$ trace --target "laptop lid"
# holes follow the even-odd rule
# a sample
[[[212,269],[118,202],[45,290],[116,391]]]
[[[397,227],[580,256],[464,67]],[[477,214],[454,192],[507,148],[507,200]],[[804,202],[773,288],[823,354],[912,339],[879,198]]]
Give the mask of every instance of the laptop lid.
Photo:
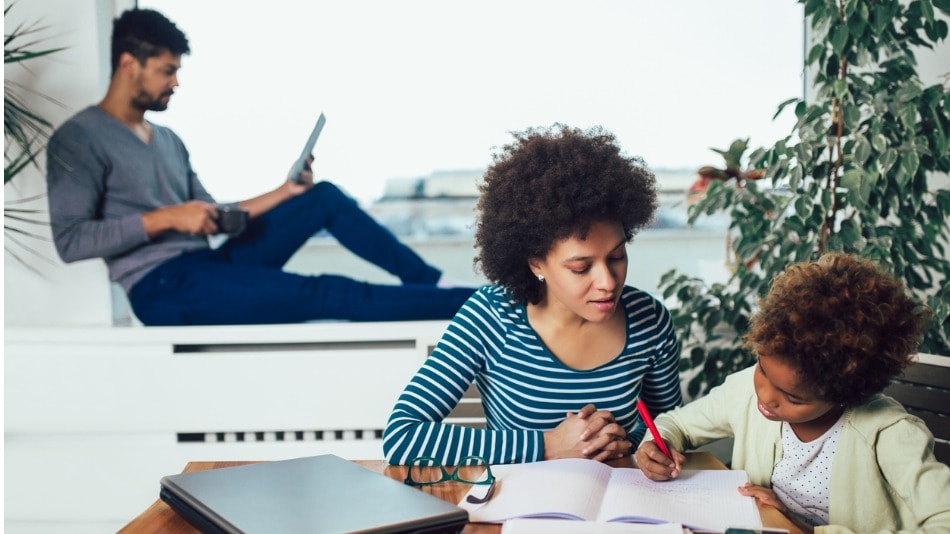
[[[458,533],[469,520],[466,511],[450,503],[334,455],[322,455],[288,460],[262,463],[166,476],[161,479],[160,498],[202,532],[245,533],[399,532]]]

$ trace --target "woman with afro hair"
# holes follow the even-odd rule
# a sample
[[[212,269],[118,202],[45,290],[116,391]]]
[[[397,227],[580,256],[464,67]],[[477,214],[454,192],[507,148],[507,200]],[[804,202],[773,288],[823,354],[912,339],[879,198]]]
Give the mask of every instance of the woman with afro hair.
[[[459,310],[435,348],[397,401],[384,434],[384,451],[390,464],[408,464],[418,457],[433,457],[446,465],[454,465],[465,456],[478,454],[493,464],[582,456],[600,461],[628,456],[645,432],[635,406],[639,397],[657,414],[682,404],[678,372],[678,346],[668,310],[653,296],[624,284],[628,266],[627,246],[637,232],[652,222],[657,205],[655,178],[639,159],[623,155],[613,135],[598,127],[585,131],[558,124],[514,134],[515,140],[497,153],[481,184],[476,236],[477,264],[491,284],[478,290]],[[480,394],[487,424],[484,429],[442,423],[473,382]]]
[[[797,263],[775,278],[768,295],[761,301],[746,336],[747,347],[759,358],[756,365],[733,374],[704,397],[658,417],[655,422],[674,457],[668,459],[648,437],[636,452],[637,463],[646,476],[659,481],[677,477],[684,456],[680,453],[719,438],[735,437],[731,468],[747,470],[751,483],[738,489],[781,510],[805,532],[950,532],[950,468],[935,459],[932,435],[921,419],[908,414],[898,402],[880,393],[912,360],[929,314],[906,294],[902,283],[866,260],[830,252],[815,262]]]

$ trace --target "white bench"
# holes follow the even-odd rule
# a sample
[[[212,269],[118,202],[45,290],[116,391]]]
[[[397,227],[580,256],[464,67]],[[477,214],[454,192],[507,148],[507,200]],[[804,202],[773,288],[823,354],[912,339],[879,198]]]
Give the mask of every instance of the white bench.
[[[5,524],[7,532],[98,532],[120,528],[157,498],[160,476],[178,472],[191,460],[270,460],[329,453],[352,459],[382,458],[381,433],[397,396],[441,335],[448,321],[361,323],[334,322],[285,325],[178,327],[7,328],[5,333]]]

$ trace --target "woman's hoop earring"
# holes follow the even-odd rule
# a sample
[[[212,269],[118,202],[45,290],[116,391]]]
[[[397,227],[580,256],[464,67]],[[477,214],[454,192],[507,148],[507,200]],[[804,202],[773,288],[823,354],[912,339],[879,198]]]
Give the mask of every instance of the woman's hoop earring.
[[[538,281],[543,283],[545,279],[543,275],[539,273],[539,274],[536,275],[538,280]]]

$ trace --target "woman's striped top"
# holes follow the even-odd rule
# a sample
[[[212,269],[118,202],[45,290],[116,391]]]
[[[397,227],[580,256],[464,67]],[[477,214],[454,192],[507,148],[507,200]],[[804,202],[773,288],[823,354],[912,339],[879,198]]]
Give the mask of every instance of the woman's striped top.
[[[589,402],[612,413],[636,447],[645,432],[634,403],[641,396],[654,416],[682,404],[678,370],[678,347],[669,311],[653,296],[627,285],[620,299],[626,318],[627,343],[621,354],[608,363],[590,370],[575,370],[564,365],[552,355],[529,324],[525,304],[510,302],[500,286],[486,286],[477,291],[461,308],[430,355],[399,397],[384,432],[383,450],[390,464],[405,464],[419,456],[432,456],[450,466],[466,455],[484,456],[491,464],[539,461],[543,455],[543,432],[556,428],[568,411],[576,412]],[[481,397],[488,426],[480,429],[442,423],[474,380]]]

